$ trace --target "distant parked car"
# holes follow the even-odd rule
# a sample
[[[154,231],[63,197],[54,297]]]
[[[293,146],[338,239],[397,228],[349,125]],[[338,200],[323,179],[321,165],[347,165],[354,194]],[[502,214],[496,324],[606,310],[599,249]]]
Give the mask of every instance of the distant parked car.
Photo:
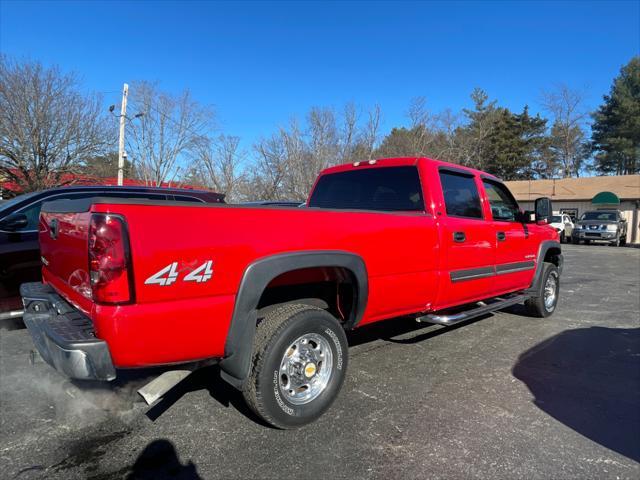
[[[73,186],[57,188],[25,194],[0,204],[0,320],[21,316],[22,310],[19,295],[19,287],[21,283],[39,281],[41,264],[38,240],[38,226],[40,210],[44,202],[65,199],[78,199],[92,197],[126,198],[147,199],[157,201],[172,201],[214,203],[224,203],[224,195],[208,191],[152,187],[104,186]]]
[[[268,200],[264,201],[258,201],[242,202],[241,205],[256,206],[270,206],[291,207],[300,207],[305,205],[305,202],[295,201],[273,201]]]
[[[550,226],[554,228],[559,234],[561,243],[563,243],[571,238],[574,227],[574,224],[571,219],[569,215],[565,214],[558,215],[553,215],[551,218]]]
[[[598,241],[605,242],[616,246],[625,245],[627,240],[627,222],[619,211],[615,210],[600,210],[585,212],[575,226],[572,236],[573,243],[577,244],[583,241],[586,245],[593,241]]]

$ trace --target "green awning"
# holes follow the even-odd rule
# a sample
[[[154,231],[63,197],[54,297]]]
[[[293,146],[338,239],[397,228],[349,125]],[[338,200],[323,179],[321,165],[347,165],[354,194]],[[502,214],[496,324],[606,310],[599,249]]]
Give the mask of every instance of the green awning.
[[[609,205],[620,205],[620,200],[616,194],[612,192],[604,191],[594,196],[592,200],[592,204],[597,205],[602,205],[604,204]]]

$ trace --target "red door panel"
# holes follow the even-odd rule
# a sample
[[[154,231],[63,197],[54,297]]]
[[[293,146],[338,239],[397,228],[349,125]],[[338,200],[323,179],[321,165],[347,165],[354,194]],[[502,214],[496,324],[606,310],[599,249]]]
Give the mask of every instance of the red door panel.
[[[517,203],[507,188],[500,182],[490,179],[483,179],[482,183],[486,202],[485,215],[492,217],[492,228],[496,239],[495,268],[496,275],[492,285],[494,295],[527,288],[531,283],[535,270],[535,255],[538,244],[528,230],[528,226],[516,220],[518,209]]]
[[[495,234],[491,221],[485,220],[476,176],[467,172],[441,168],[439,175],[442,188],[441,208],[438,212],[442,248],[441,265],[441,285],[436,306],[439,309],[487,298],[492,290],[492,279],[494,275],[495,253]]]

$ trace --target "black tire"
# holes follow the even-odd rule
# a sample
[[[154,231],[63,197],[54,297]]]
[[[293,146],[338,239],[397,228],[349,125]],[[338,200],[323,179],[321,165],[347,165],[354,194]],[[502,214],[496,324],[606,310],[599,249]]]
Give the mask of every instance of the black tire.
[[[538,290],[535,295],[525,301],[525,305],[530,315],[535,317],[544,318],[550,316],[555,311],[559,297],[560,289],[560,281],[558,268],[552,263],[545,262],[543,265],[542,275]],[[551,276],[555,277],[555,300],[548,308],[545,302],[545,286],[550,275]]]
[[[559,240],[561,244],[566,242],[565,232],[563,230],[560,234]]]
[[[278,308],[267,314],[257,327],[254,345],[252,369],[243,389],[243,395],[249,407],[266,422],[280,429],[298,428],[317,419],[329,408],[337,396],[344,381],[348,360],[348,347],[345,333],[339,322],[325,310],[313,306],[301,304],[288,304]],[[296,339],[309,334],[320,335],[330,347],[333,360],[330,374],[326,386],[317,397],[299,406],[291,402],[281,388],[279,370],[285,354]],[[322,366],[318,363],[318,373]]]
[[[589,245],[591,241],[592,240],[585,239],[584,242],[585,245]]]
[[[572,243],[577,245],[581,243],[580,242],[579,238],[575,237],[572,237]]]
[[[622,236],[620,240],[620,246],[626,246],[627,238],[626,239],[626,234]]]

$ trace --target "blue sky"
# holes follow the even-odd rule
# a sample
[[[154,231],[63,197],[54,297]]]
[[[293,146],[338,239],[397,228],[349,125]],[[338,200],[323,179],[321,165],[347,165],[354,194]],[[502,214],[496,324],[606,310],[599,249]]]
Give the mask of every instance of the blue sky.
[[[479,85],[501,104],[519,110],[527,103],[536,112],[541,91],[561,82],[576,88],[588,88],[590,105],[596,107],[620,69],[640,48],[640,1],[567,2],[255,2],[251,3],[181,2],[19,2],[0,0],[0,50],[9,55],[60,65],[62,69],[79,73],[87,89],[106,93],[105,103],[117,103],[122,82],[140,79],[159,81],[163,89],[176,92],[188,87],[198,101],[215,106],[221,128],[227,133],[241,136],[246,146],[284,124],[293,116],[301,117],[312,105],[339,107],[349,100],[365,107],[377,102],[383,107],[383,131],[406,123],[405,113],[411,97],[425,96],[434,111],[449,107],[455,110],[469,106],[469,93]]]

